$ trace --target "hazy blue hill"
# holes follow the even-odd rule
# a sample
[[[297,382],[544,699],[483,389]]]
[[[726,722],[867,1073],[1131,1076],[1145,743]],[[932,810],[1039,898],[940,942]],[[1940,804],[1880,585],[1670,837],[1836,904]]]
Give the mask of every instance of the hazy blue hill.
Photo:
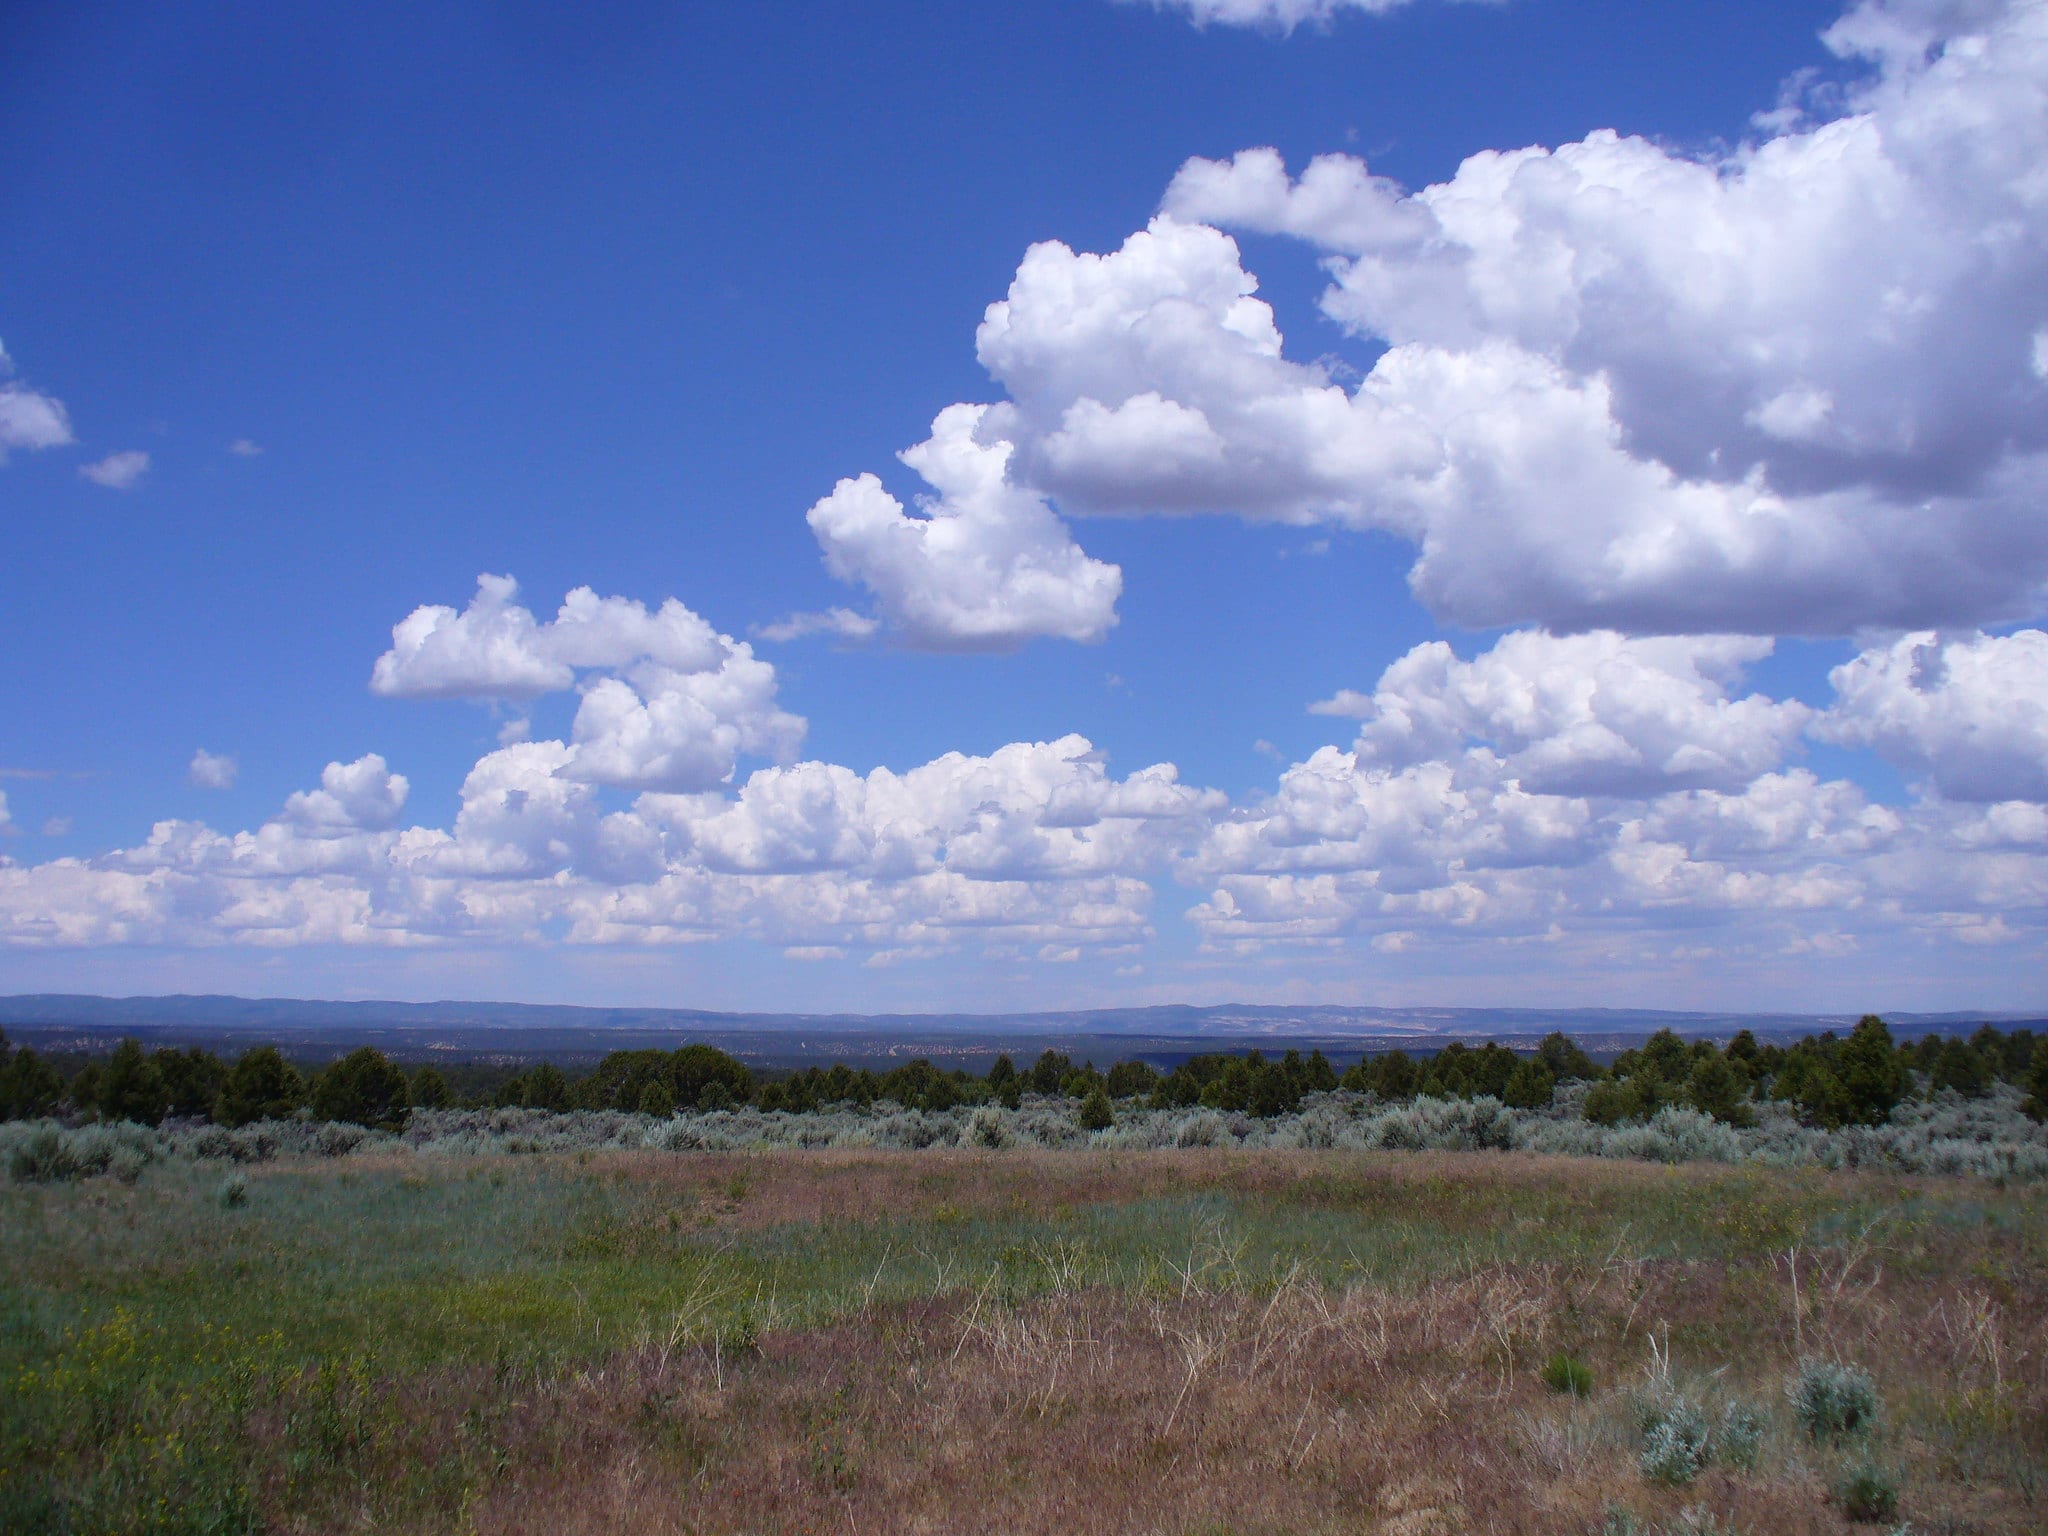
[[[1782,1038],[1853,1025],[1854,1015],[1720,1013],[1631,1009],[1395,1008],[1330,1005],[1188,1005],[996,1014],[788,1014],[469,1001],[348,1001],[196,995],[115,998],[78,994],[0,996],[0,1023],[15,1039],[47,1049],[99,1052],[129,1033],[153,1044],[239,1049],[260,1038],[315,1056],[369,1042],[402,1057],[592,1060],[611,1050],[707,1041],[758,1063],[792,1064],[823,1059],[886,1061],[922,1056],[982,1071],[998,1050],[1033,1054],[1050,1047],[1102,1063],[1132,1055],[1166,1067],[1204,1050],[1318,1048],[1337,1059],[1400,1046],[1432,1049],[1448,1040],[1528,1042],[1561,1029],[1597,1055],[1617,1052],[1659,1028],[1722,1039],[1745,1027],[1764,1037]],[[1961,1012],[1887,1015],[1905,1033],[1964,1031],[1985,1020],[2041,1026],[2045,1021]]]

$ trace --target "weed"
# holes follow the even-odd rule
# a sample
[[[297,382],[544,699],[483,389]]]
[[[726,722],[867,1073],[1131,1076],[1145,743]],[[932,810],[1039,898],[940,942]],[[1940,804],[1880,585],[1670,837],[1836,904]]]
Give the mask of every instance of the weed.
[[[106,1173],[125,1183],[134,1183],[147,1165],[161,1154],[162,1144],[155,1132],[137,1125],[119,1123],[68,1130],[48,1121],[2,1127],[10,1176],[15,1182],[34,1183],[65,1182]]]
[[[1801,1361],[1786,1390],[1796,1418],[1813,1440],[1834,1440],[1861,1435],[1874,1427],[1880,1407],[1874,1380],[1860,1367],[1809,1357]]]
[[[1593,1389],[1593,1375],[1589,1367],[1572,1355],[1559,1351],[1551,1356],[1542,1368],[1542,1379],[1552,1391],[1581,1398],[1590,1396]]]
[[[720,1349],[728,1355],[750,1355],[758,1352],[760,1344],[760,1327],[758,1318],[751,1307],[742,1306],[719,1331],[717,1338]]]
[[[1668,1536],[1742,1536],[1740,1529],[1731,1521],[1725,1520],[1708,1509],[1696,1507],[1684,1510],[1664,1527]]]
[[[1704,1411],[1685,1397],[1669,1396],[1649,1416],[1644,1431],[1639,1464],[1644,1476],[1655,1482],[1676,1487],[1688,1485],[1706,1465],[1712,1441]]]
[[[842,1494],[851,1491],[857,1484],[857,1473],[854,1459],[845,1445],[837,1440],[814,1442],[810,1456],[810,1470],[813,1477],[831,1491]]]
[[[1684,1510],[1660,1527],[1653,1526],[1632,1512],[1618,1506],[1609,1506],[1596,1536],[1742,1536],[1741,1529],[1704,1508],[1691,1508]]]
[[[1766,1427],[1765,1416],[1759,1409],[1749,1404],[1737,1401],[1726,1404],[1714,1440],[1714,1457],[1724,1465],[1739,1471],[1753,1471],[1757,1464]]]
[[[1894,1518],[1898,1510],[1899,1482],[1896,1473],[1870,1459],[1848,1467],[1835,1482],[1833,1492],[1836,1501],[1849,1521],[1861,1523],[1873,1523]]]
[[[17,1182],[50,1182],[77,1176],[78,1170],[62,1131],[54,1125],[42,1125],[17,1141],[11,1151],[9,1161],[10,1176]]]
[[[223,1209],[236,1209],[246,1204],[248,1197],[247,1179],[239,1173],[230,1173],[221,1181],[216,1194],[216,1200]]]

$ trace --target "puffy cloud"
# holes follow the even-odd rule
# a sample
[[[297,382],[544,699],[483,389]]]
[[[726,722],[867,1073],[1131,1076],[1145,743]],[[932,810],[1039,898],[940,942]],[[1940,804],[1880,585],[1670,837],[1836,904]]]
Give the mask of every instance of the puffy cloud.
[[[370,685],[373,692],[390,697],[479,697],[530,698],[570,687],[574,671],[543,642],[532,613],[516,602],[517,584],[510,576],[479,575],[477,593],[463,612],[443,605],[423,605],[392,628],[392,647],[375,661]]]
[[[13,366],[4,348],[0,345],[0,464],[4,464],[10,452],[17,449],[35,450],[70,445],[74,440],[67,413],[61,402],[12,381]]]
[[[1462,624],[1663,633],[1836,634],[2026,617],[2048,601],[2048,369],[2048,202],[2036,169],[2048,156],[2048,7],[2034,0],[1961,5],[1870,1],[1826,34],[1833,51],[1867,70],[1830,115],[1797,94],[1754,142],[1708,157],[1602,131],[1558,148],[1476,154],[1448,181],[1410,194],[1347,156],[1318,158],[1295,180],[1270,149],[1184,166],[1152,224],[1106,255],[1035,245],[977,332],[978,357],[1008,398],[946,413],[932,443],[977,466],[975,503],[1002,507],[1001,526],[1036,529],[1072,568],[1086,564],[1051,513],[1213,513],[1390,530],[1419,547],[1411,584],[1437,615]],[[1099,634],[1062,604],[1050,618],[1014,623],[1003,561],[948,565],[934,537],[944,518],[918,522],[866,478],[846,483],[811,514],[836,574],[875,586],[885,612],[929,643],[1002,643],[1021,633]],[[1210,223],[1304,239],[1328,253],[1327,315],[1386,349],[1356,388],[1290,358],[1235,244]]]
[[[1368,395],[1349,396],[1319,369],[1286,361],[1270,307],[1257,298],[1234,241],[1216,230],[1162,216],[1108,255],[1075,252],[1055,241],[1028,251],[1005,298],[990,306],[976,336],[979,359],[1011,396],[988,412],[981,435],[1016,443],[1018,478],[1051,492],[1066,509],[1082,512],[1242,513],[1299,522],[1328,517],[1361,522],[1373,516],[1367,486],[1437,470],[1442,456],[1435,438]]]
[[[408,785],[376,756],[327,767],[319,789],[294,794],[276,820],[232,837],[184,821],[159,823],[144,845],[91,860],[59,860],[25,870],[0,864],[0,941],[32,945],[134,942],[392,944],[550,939],[579,943],[667,944],[742,936],[796,949],[946,952],[968,942],[1092,948],[1144,937],[1153,875],[1223,807],[1222,796],[1182,785],[1168,764],[1116,779],[1084,738],[1010,745],[984,758],[952,754],[901,774],[807,763],[758,771],[735,794],[645,794],[627,811],[605,811],[596,786],[568,775],[578,749],[559,740],[516,744],[485,755],[468,773],[452,828],[397,826]]]
[[[2048,801],[2048,633],[2032,628],[2004,637],[1943,637],[1931,632],[1912,633],[1884,647],[1867,650],[1829,674],[1838,700],[1813,729],[1830,741],[1871,747],[1909,773],[1926,776],[1943,797],[1963,802]]]
[[[1188,864],[1187,873],[1285,875],[1336,873],[1364,875],[1376,888],[1414,890],[1438,886],[1450,872],[1575,864],[1588,855],[1596,821],[1589,804],[1576,797],[1530,793],[1499,772],[1498,764],[1483,759],[1432,761],[1396,770],[1372,765],[1357,754],[1326,747],[1285,771],[1272,798],[1248,805],[1217,827]]]
[[[642,796],[635,817],[662,832],[669,862],[661,880],[587,894],[578,908],[576,933],[588,939],[631,940],[741,932],[780,944],[890,952],[891,960],[998,941],[1092,945],[1129,942],[1148,932],[1149,875],[1155,873],[1225,805],[1222,795],[1181,785],[1172,765],[1157,765],[1116,780],[1087,739],[1071,736],[1048,742],[1010,744],[984,757],[951,753],[901,774],[881,768],[862,776],[840,765],[812,762],[756,771],[734,796]]]
[[[1740,953],[1794,946],[1854,946],[1858,933],[1927,942],[1936,933],[2001,916],[2014,940],[2039,939],[2048,922],[2048,859],[1927,806],[1907,813],[1871,804],[1855,786],[1798,769],[1763,774],[1737,790],[1697,789],[1597,804],[1579,797],[1530,794],[1485,755],[1392,770],[1332,748],[1287,771],[1274,797],[1239,808],[1182,865],[1182,878],[1209,891],[1188,915],[1213,947],[1243,952],[1274,944],[1340,945],[1362,939],[1380,953],[1417,953],[1446,944],[1567,944],[1576,964],[1598,952],[1620,967],[1648,965],[1654,945],[1680,939],[1696,953]],[[2023,839],[2034,829],[2010,822],[1998,832]]]
[[[1327,25],[1341,12],[1352,11],[1379,14],[1401,8],[1410,0],[1149,0],[1153,9],[1183,11],[1196,26],[1220,25],[1264,28],[1290,32],[1304,24]],[[1125,4],[1148,3],[1148,0],[1120,0]]]
[[[1294,179],[1271,149],[1184,166],[1152,224],[1106,255],[1034,245],[976,335],[980,360],[1008,398],[947,413],[933,444],[978,467],[973,496],[1075,571],[1087,566],[1051,513],[1231,514],[1392,531],[1419,547],[1411,585],[1438,616],[1464,625],[1664,633],[1836,634],[2026,618],[2048,601],[2048,288],[2048,6],[2037,0],[1865,0],[1826,34],[1827,46],[1864,73],[1835,97],[1796,91],[1750,143],[1706,156],[1600,130],[1565,146],[1476,154],[1448,181],[1410,194],[1351,157],[1323,156]],[[921,524],[869,479],[846,482],[811,514],[836,573],[874,586],[891,618],[941,644],[1099,631],[1107,600],[1013,623],[1005,561],[947,563],[935,535],[968,497],[942,487],[941,515]],[[1356,388],[1290,358],[1234,242],[1210,224],[1294,237],[1328,253],[1327,316],[1384,350]],[[1238,19],[1307,20],[1327,9],[1250,7]],[[955,541],[972,544],[982,523],[960,515]]]
[[[1758,463],[1734,460],[1735,475],[1687,474],[1633,447],[1612,378],[1497,336],[1460,335],[1456,346],[1404,340],[1348,394],[1320,368],[1287,361],[1279,333],[1232,241],[1215,230],[1164,215],[1108,256],[1076,253],[1054,242],[1031,249],[1005,299],[991,306],[977,338],[980,359],[1011,397],[986,412],[979,435],[1016,445],[1012,476],[1078,513],[1210,513],[1393,530],[1421,547],[1410,582],[1442,617],[1488,628],[1536,619],[1560,628],[1615,626],[1641,631],[1841,632],[1869,623],[2025,606],[2048,570],[2048,538],[2030,508],[2048,485],[2048,462],[2021,455],[1991,467],[1974,492],[1888,500],[1862,488],[1783,492]],[[1336,225],[1353,231],[1415,222],[1415,206],[1366,201]],[[1309,207],[1333,204],[1346,176],[1311,174],[1304,183],[1329,182]],[[1347,181],[1379,195],[1361,169]],[[1257,207],[1256,185],[1232,206]]]
[[[1823,781],[1806,768],[1762,775],[1740,789],[1671,794],[1627,814],[1625,823],[1639,843],[1680,846],[1690,858],[1737,862],[1768,857],[1791,867],[1803,862],[1848,860],[1885,848],[1907,831],[1907,818],[1895,809],[1870,803],[1860,789],[1844,781]]]
[[[1265,147],[1242,151],[1227,161],[1192,158],[1177,172],[1162,202],[1168,214],[1191,222],[1290,236],[1332,250],[1352,253],[1409,247],[1428,237],[1434,225],[1426,207],[1409,198],[1400,183],[1372,174],[1364,161],[1341,153],[1313,157],[1298,180],[1291,178],[1278,151]]]
[[[245,458],[254,458],[262,455],[264,451],[261,445],[246,437],[240,437],[229,443],[227,451],[234,456]]]
[[[435,873],[490,878],[556,876],[589,861],[603,812],[594,786],[564,773],[575,760],[575,751],[559,741],[547,740],[506,746],[479,759],[465,779],[452,837],[416,828],[400,853],[406,861]]]
[[[1801,498],[1782,496],[1756,470],[1735,481],[1684,477],[1627,449],[1607,378],[1578,381],[1552,361],[1494,342],[1467,353],[1403,346],[1384,356],[1363,389],[1443,422],[1444,469],[1428,480],[1385,487],[1387,500],[1421,544],[1410,587],[1438,614],[1461,623],[1493,627],[1535,618],[1557,629],[1613,627],[1648,633],[1715,632],[1835,634],[1874,624],[1905,624],[2022,609],[2036,603],[2048,545],[2026,507],[2048,484],[2048,463],[2016,462],[1994,473],[1976,497],[1938,496],[1907,505],[1841,491]]]
[[[212,753],[202,748],[196,750],[187,768],[187,781],[194,787],[219,790],[232,789],[238,776],[238,765],[236,759],[230,755]]]
[[[461,613],[442,605],[423,605],[393,628],[393,645],[373,665],[371,690],[390,697],[492,697],[521,699],[570,688],[577,668],[623,669],[645,663],[680,672],[713,672],[733,656],[733,643],[673,597],[653,612],[634,599],[600,596],[586,586],[570,591],[552,622],[542,624],[517,599],[518,588],[511,576],[480,575],[477,593]]]
[[[734,641],[723,663],[714,671],[687,673],[651,664],[635,670],[632,683],[617,677],[598,678],[585,686],[573,727],[574,755],[561,771],[569,777],[629,788],[680,790],[705,789],[727,780],[742,752],[780,760],[792,757],[805,731],[804,721],[776,707],[775,669],[754,657],[746,644]]]
[[[1347,705],[1366,716],[1359,748],[1324,748],[1235,805],[1158,764],[1118,778],[1085,738],[1016,743],[983,756],[952,753],[902,772],[807,762],[756,770],[733,790],[642,793],[624,810],[572,771],[581,747],[568,741],[519,742],[483,756],[468,773],[452,826],[403,826],[407,784],[375,756],[333,765],[264,826],[228,835],[191,822],[161,822],[139,847],[23,868],[0,858],[0,944],[680,945],[741,939],[806,956],[838,953],[886,966],[963,952],[1001,960],[1123,956],[1152,936],[1153,881],[1169,873],[1201,893],[1186,914],[1211,955],[1367,956],[1374,965],[1429,966],[1433,955],[1483,944],[1525,984],[1549,967],[1554,980],[1597,964],[1620,985],[1673,965],[1785,957],[1801,966],[1883,951],[1894,975],[1912,954],[1942,968],[1960,945],[2005,954],[2023,972],[2048,933],[2048,807],[2035,803],[1875,805],[1857,787],[1795,767],[1748,771],[1784,745],[1787,718],[1735,693],[1734,680],[1761,648],[1747,641],[1645,642],[1536,635],[1465,662],[1420,647]],[[1721,754],[1698,778],[1672,752],[1703,741]],[[1587,734],[1600,747],[1582,760],[1550,750]],[[1617,783],[1608,733],[1635,752]],[[1598,681],[1590,690],[1568,679],[1573,657]]]
[[[539,633],[553,654],[573,666],[623,668],[645,660],[672,671],[705,672],[716,670],[730,658],[734,644],[674,598],[667,599],[658,611],[651,612],[638,602],[619,597],[601,598],[586,586],[569,592],[554,622]]]
[[[680,790],[708,788],[729,778],[741,752],[783,760],[795,753],[806,723],[777,707],[775,671],[745,643],[724,635],[672,597],[653,612],[635,600],[600,596],[585,586],[569,592],[552,622],[541,623],[519,602],[513,578],[485,574],[468,606],[460,612],[444,605],[423,605],[393,628],[393,645],[373,665],[371,690],[387,696],[530,698],[574,686],[579,671],[604,674],[586,677],[573,730],[574,747],[558,768],[567,777],[623,787]]]
[[[1357,715],[1363,722],[1356,747],[1362,759],[1395,767],[1453,757],[1475,743],[1500,754],[1503,772],[1537,793],[1638,795],[1689,786],[1738,788],[1779,763],[1812,713],[1804,705],[1751,695],[1737,700],[1729,694],[1743,667],[1770,653],[1770,641],[1741,637],[1630,639],[1606,630],[1564,637],[1525,630],[1508,635],[1471,662],[1461,661],[1443,641],[1420,645],[1387,669],[1371,697],[1350,693],[1311,707],[1316,713]]]
[[[117,490],[127,490],[137,485],[150,466],[152,458],[148,452],[140,450],[127,450],[112,453],[97,461],[81,466],[79,472],[83,477],[105,488]]]
[[[1085,555],[1041,497],[1010,482],[1010,445],[977,438],[983,407],[950,407],[934,421],[931,438],[900,455],[933,489],[912,516],[871,473],[842,481],[807,514],[834,577],[867,586],[904,644],[930,649],[1006,649],[1038,636],[1098,641],[1115,622],[1115,604],[1121,590],[1120,570]]]
[[[1902,501],[1969,492],[1999,463],[2048,446],[2043,394],[2031,368],[2031,336],[2047,318],[2048,206],[2034,170],[2048,151],[2048,12],[2035,0],[1996,5],[1863,4],[1827,35],[1836,52],[1881,64],[1840,118],[1797,125],[1714,161],[1604,131],[1563,147],[1474,155],[1450,182],[1407,196],[1354,161],[1325,158],[1291,187],[1271,150],[1188,167],[1165,200],[1176,214],[1292,234],[1339,253],[1326,307],[1335,318],[1389,342],[1466,350],[1490,340],[1555,360],[1580,381],[1605,375],[1630,449],[1687,477],[1736,479],[1756,465],[1786,494],[1852,489]],[[1883,42],[1910,21],[1911,48]]]
[[[1144,873],[1159,866],[1182,833],[1224,808],[1224,796],[1182,785],[1172,765],[1155,765],[1118,782],[1108,775],[1102,757],[1080,736],[1068,736],[1049,743],[1017,743],[980,758],[952,752],[902,774],[879,768],[863,777],[836,765],[809,763],[753,774],[735,801],[690,824],[692,840],[710,866],[756,874],[857,867],[878,874],[947,872],[994,880]]]
[[[1881,943],[1892,954],[1959,944],[2048,949],[2048,802],[2039,773],[2048,756],[2048,637],[2028,631],[2001,639],[1911,635],[1835,669],[1836,703],[1822,715],[1794,702],[1737,696],[1741,671],[1768,653],[1768,642],[1740,638],[1628,639],[1612,634],[1511,634],[1468,663],[1440,644],[1419,646],[1387,669],[1372,693],[1346,692],[1314,708],[1363,722],[1353,751],[1326,748],[1284,771],[1274,794],[1242,801],[1178,862],[1179,877],[1207,893],[1188,913],[1214,951],[1252,954],[1267,946],[1367,946],[1381,955],[1419,956],[1459,943],[1558,945],[1556,965],[1646,966],[1712,955],[1842,957]],[[1902,808],[1874,803],[1855,784],[1780,765],[1802,729],[1921,768],[1939,795]]]
[[[332,762],[323,771],[320,790],[294,792],[287,800],[281,819],[306,835],[322,837],[361,831],[382,830],[395,824],[410,790],[406,777],[391,772],[381,755],[369,754],[349,764]]]

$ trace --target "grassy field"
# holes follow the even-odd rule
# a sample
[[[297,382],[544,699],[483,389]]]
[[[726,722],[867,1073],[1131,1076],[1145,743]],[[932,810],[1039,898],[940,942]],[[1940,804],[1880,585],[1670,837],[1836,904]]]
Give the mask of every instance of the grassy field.
[[[400,1152],[282,1161],[237,1171],[182,1159],[152,1165],[140,1179],[0,1188],[0,1528],[9,1531],[1370,1532],[2040,1531],[2048,1522],[2048,1192],[2037,1186],[1708,1165],[1669,1167],[1513,1154],[1201,1151],[610,1153],[468,1158]],[[1875,1422],[1814,1435],[1785,1390],[1805,1359],[1867,1369],[1881,1404]]]

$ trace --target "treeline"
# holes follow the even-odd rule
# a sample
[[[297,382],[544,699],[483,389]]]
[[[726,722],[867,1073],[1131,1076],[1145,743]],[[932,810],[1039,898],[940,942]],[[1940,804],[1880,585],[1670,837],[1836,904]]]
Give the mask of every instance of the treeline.
[[[308,1076],[271,1045],[256,1046],[229,1061],[201,1047],[147,1051],[134,1039],[122,1040],[105,1061],[88,1060],[66,1077],[51,1060],[26,1047],[14,1049],[0,1029],[0,1119],[28,1119],[62,1113],[155,1126],[170,1118],[210,1120],[232,1127],[306,1112],[315,1118],[374,1126],[399,1126],[412,1108],[446,1108],[454,1102],[436,1069],[424,1066],[409,1076],[375,1048],[361,1047]]]
[[[1017,1108],[1026,1094],[1079,1100],[1078,1122],[1088,1129],[1113,1124],[1117,1105],[1158,1109],[1201,1107],[1262,1117],[1294,1113],[1307,1095],[1343,1088],[1384,1101],[1493,1098],[1515,1108],[1543,1109],[1577,1083],[1582,1116],[1606,1126],[1643,1121],[1668,1106],[1686,1106],[1731,1124],[1750,1124],[1760,1102],[1785,1102],[1809,1125],[1880,1124],[1907,1097],[1946,1090],[1978,1098],[2003,1081],[2028,1093],[2028,1113],[2048,1116],[2048,1037],[1985,1025],[1966,1038],[1932,1035],[1900,1044],[1877,1016],[1865,1016],[1846,1037],[1828,1032],[1785,1046],[1761,1043],[1745,1029],[1723,1046],[1661,1031],[1603,1068],[1563,1033],[1552,1033],[1527,1055],[1490,1042],[1474,1048],[1454,1042],[1429,1055],[1390,1051],[1365,1058],[1339,1074],[1320,1051],[1197,1055],[1164,1075],[1140,1060],[1120,1061],[1104,1071],[1049,1048],[1024,1069],[1002,1054],[982,1076],[918,1059],[882,1072],[840,1064],[768,1077],[709,1045],[611,1052],[591,1071],[574,1076],[546,1062],[458,1098],[438,1068],[422,1065],[409,1075],[375,1048],[363,1047],[305,1074],[273,1046],[252,1047],[230,1062],[202,1048],[145,1050],[133,1039],[66,1076],[31,1048],[13,1049],[0,1031],[0,1119],[62,1115],[155,1125],[174,1117],[236,1126],[306,1113],[315,1119],[396,1128],[416,1109],[504,1107],[624,1111],[656,1116],[746,1108],[797,1113],[882,1102],[930,1112],[990,1103]]]
[[[1758,1102],[1786,1102],[1808,1123],[1828,1128],[1884,1122],[1898,1104],[1913,1095],[1951,1089],[1967,1098],[1984,1097],[2001,1080],[2028,1092],[2028,1111],[2038,1119],[2048,1113],[2048,1039],[2023,1028],[2004,1033],[1988,1023],[1966,1038],[1930,1034],[1906,1043],[1896,1042],[1882,1018],[1866,1014],[1846,1037],[1829,1030],[1785,1046],[1760,1042],[1751,1030],[1740,1031],[1724,1046],[1660,1031],[1603,1069],[1561,1032],[1547,1036],[1532,1055],[1520,1055],[1492,1043],[1474,1049],[1453,1043],[1429,1058],[1411,1058],[1398,1051],[1366,1059],[1343,1076],[1342,1086],[1375,1094],[1382,1099],[1493,1097],[1514,1108],[1543,1108],[1569,1083],[1588,1083],[1581,1110],[1588,1121],[1610,1126],[1646,1120],[1665,1107],[1684,1106],[1737,1126],[1753,1123]]]

